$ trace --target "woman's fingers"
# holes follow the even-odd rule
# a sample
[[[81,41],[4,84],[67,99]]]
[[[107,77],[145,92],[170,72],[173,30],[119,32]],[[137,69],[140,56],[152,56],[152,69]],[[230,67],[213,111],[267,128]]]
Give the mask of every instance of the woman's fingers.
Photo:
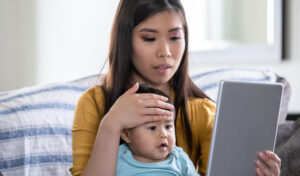
[[[168,101],[168,98],[164,96],[156,94],[150,93],[140,93],[142,94],[137,94],[138,97],[143,100],[157,100],[164,101]]]
[[[159,108],[145,108],[144,112],[143,110],[143,115],[150,115],[163,116],[167,116],[174,117],[173,112],[171,111]]]
[[[281,161],[279,157],[274,153],[270,151],[266,151],[264,152],[259,152],[258,157],[263,161],[258,161],[256,163],[257,168],[256,171],[259,176],[261,175],[261,173],[264,175],[278,176],[280,175],[280,171]],[[265,163],[263,164],[262,162],[263,162]]]
[[[260,159],[264,161],[265,164],[266,162],[266,166],[267,165],[271,168],[273,168],[277,163],[273,160],[267,156],[266,155],[265,153],[261,152],[259,152],[259,155]]]
[[[124,93],[124,95],[128,94],[129,95],[136,93],[136,91],[137,91],[139,87],[139,83],[138,82],[136,83]]]
[[[260,176],[264,176],[264,174],[260,168],[258,167],[257,166],[256,171],[257,175]]]
[[[272,159],[277,163],[279,164],[280,167],[281,165],[281,159],[273,152],[269,151],[265,151],[265,154]]]
[[[143,122],[144,123],[153,121],[168,120],[174,120],[174,117],[170,116],[163,116],[151,115],[147,115],[149,116],[145,116],[142,118]]]
[[[259,173],[264,176],[275,176],[275,174],[270,171],[268,167],[267,167],[262,163],[259,161],[257,161],[256,164],[257,167],[257,171],[261,171]]]
[[[171,119],[175,117],[172,111],[174,108],[174,106],[166,102],[168,98],[159,95],[147,93],[141,94],[136,94],[137,89],[138,91],[139,84],[137,83],[129,89],[121,96],[117,100],[108,112],[107,117],[110,117],[109,123],[114,123],[118,122],[120,129],[136,127],[148,121],[155,121],[160,120]]]
[[[173,110],[174,108],[175,107],[171,104],[170,103],[159,100],[144,100],[144,102],[143,102],[145,107],[150,108],[157,107],[163,109],[169,110]]]

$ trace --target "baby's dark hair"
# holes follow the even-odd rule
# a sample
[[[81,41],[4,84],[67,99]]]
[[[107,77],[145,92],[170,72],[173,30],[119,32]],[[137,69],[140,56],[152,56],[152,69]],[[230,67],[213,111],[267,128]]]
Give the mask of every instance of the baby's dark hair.
[[[150,85],[146,84],[143,84],[139,85],[139,87],[136,93],[138,94],[145,93],[151,93],[160,95],[165,97],[169,99],[168,100],[167,102],[173,105],[173,104],[169,96],[168,96],[162,91],[151,87]]]

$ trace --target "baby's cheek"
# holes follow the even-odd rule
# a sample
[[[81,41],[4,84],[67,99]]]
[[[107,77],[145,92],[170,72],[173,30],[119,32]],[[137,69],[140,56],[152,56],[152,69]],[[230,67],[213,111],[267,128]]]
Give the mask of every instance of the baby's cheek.
[[[173,147],[175,145],[176,141],[175,133],[174,133],[170,136],[170,140],[169,142]]]
[[[175,131],[174,129],[171,135],[174,142],[175,144],[176,138]]]

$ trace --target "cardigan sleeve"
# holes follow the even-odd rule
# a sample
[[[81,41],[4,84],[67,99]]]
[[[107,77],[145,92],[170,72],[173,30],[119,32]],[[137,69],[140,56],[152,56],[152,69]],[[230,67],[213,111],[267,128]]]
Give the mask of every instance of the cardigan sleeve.
[[[96,86],[91,88],[84,93],[79,99],[76,106],[75,111],[73,124],[72,131],[72,139],[73,161],[73,166],[70,170],[73,175],[80,175],[84,169],[90,157],[93,147],[94,143],[97,133],[100,121],[104,115],[104,96],[102,90],[100,86]]]
[[[194,146],[199,152],[197,155],[197,163],[196,167],[198,171],[201,175],[206,175],[206,172],[209,154],[211,138],[212,134],[214,119],[215,114],[216,106],[214,102],[208,99],[195,99],[190,108],[191,108],[191,112],[192,114],[191,119],[191,123],[192,131],[194,142]]]

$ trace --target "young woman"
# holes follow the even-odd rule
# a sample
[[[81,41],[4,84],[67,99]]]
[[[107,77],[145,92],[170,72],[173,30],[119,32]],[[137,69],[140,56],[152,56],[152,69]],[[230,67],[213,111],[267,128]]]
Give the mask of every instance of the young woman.
[[[209,151],[215,108],[215,104],[200,90],[193,83],[188,75],[188,30],[185,17],[184,10],[179,0],[121,0],[116,13],[112,30],[109,54],[109,69],[103,81],[102,86],[94,86],[82,95],[77,105],[75,115],[72,132],[73,138],[73,167],[71,171],[73,175],[116,175],[117,159],[121,130],[135,127],[147,122],[170,119],[173,115],[171,111],[174,107],[166,102],[167,98],[153,94],[135,94],[139,85],[146,83],[170,96],[174,103],[175,109],[175,116],[176,144],[183,149],[189,156],[199,173],[205,175]],[[256,161],[256,169],[257,175],[279,175],[281,161],[272,151],[260,153],[259,158],[266,164]]]

